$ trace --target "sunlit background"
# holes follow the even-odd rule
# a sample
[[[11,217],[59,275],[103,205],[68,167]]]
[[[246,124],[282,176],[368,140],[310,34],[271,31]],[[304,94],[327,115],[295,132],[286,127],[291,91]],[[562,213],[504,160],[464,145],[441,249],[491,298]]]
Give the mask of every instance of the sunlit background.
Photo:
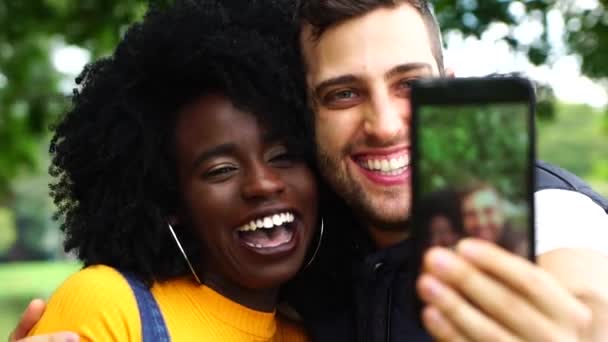
[[[46,297],[78,265],[62,252],[58,223],[52,219],[53,205],[47,194],[49,179],[47,175],[49,127],[69,105],[68,97],[74,86],[74,78],[90,60],[109,54],[127,25],[141,18],[148,2],[139,0],[0,0],[0,339],[7,336],[29,299],[38,296]],[[569,169],[589,182],[601,193],[608,196],[608,37],[608,12],[605,4],[594,0],[538,0],[516,1],[492,0],[433,1],[444,32],[447,66],[455,70],[457,76],[478,76],[493,73],[521,72],[538,82],[540,101],[538,116],[538,157]]]

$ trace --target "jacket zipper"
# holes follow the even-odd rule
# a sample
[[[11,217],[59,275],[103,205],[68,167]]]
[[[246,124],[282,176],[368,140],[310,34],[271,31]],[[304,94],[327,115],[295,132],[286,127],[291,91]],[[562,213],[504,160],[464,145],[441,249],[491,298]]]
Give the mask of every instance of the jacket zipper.
[[[391,314],[392,312],[391,308],[392,302],[392,286],[389,286],[388,290],[386,312],[386,331],[385,335],[386,337],[385,342],[390,342],[391,340]]]

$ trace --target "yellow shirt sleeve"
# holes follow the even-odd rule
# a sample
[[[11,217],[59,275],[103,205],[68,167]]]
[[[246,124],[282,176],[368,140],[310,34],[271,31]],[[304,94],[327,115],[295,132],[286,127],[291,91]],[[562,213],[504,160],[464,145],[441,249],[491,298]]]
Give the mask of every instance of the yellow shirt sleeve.
[[[49,300],[46,309],[42,318],[31,331],[29,335],[38,335],[62,331],[71,331],[80,335],[82,341],[141,341],[141,326],[137,304],[133,293],[127,282],[120,273],[110,267],[98,265],[86,268],[69,277],[56,291]]]

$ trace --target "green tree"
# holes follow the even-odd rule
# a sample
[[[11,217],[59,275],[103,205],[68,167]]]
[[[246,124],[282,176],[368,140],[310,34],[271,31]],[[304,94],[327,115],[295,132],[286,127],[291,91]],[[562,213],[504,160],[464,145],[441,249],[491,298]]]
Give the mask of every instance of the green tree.
[[[47,128],[68,105],[66,95],[60,91],[60,83],[64,77],[52,66],[50,54],[57,45],[74,45],[87,49],[94,58],[110,53],[127,25],[142,17],[149,1],[141,0],[30,0],[26,1],[0,0],[0,147],[0,203],[6,194],[10,180],[24,170],[30,170],[40,166],[36,147],[47,140]],[[481,36],[492,23],[503,23],[512,27],[531,17],[536,19],[546,28],[538,38],[530,44],[519,43],[511,29],[503,39],[516,49],[526,52],[534,63],[543,63],[551,53],[547,30],[547,14],[550,9],[558,7],[564,14],[568,23],[567,42],[570,49],[581,56],[584,71],[594,77],[605,77],[608,73],[608,67],[604,61],[608,59],[608,22],[605,10],[607,0],[602,0],[595,9],[582,11],[577,9],[573,0],[529,0],[515,1],[493,0],[435,0],[434,5],[444,32],[456,30],[466,35]],[[149,0],[166,5],[170,0]]]
[[[126,25],[141,17],[146,7],[146,1],[126,0],[106,0],[102,1],[90,0],[75,1],[69,0],[38,0],[24,1],[0,0],[0,145],[2,149],[0,156],[0,201],[6,193],[10,180],[23,171],[40,167],[39,146],[48,136],[47,128],[67,106],[68,98],[60,91],[60,82],[64,77],[52,65],[50,55],[54,47],[61,45],[76,45],[88,49],[94,58],[109,53],[118,41],[120,34]]]

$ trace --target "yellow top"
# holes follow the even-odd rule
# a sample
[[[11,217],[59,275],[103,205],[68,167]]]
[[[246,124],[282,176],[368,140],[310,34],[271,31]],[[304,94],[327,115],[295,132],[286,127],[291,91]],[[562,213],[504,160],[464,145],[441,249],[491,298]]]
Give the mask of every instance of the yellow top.
[[[163,315],[171,341],[233,341],[237,342],[266,341],[280,342],[285,341],[305,341],[309,340],[301,327],[272,313],[262,312],[250,309],[228,299],[206,286],[200,286],[187,279],[178,279],[154,284],[151,291]],[[43,317],[31,331],[30,336],[60,331],[72,331],[81,335],[81,341],[141,341],[141,324],[136,299],[125,278],[113,268],[99,265],[86,268],[69,277],[53,295],[49,301]]]

